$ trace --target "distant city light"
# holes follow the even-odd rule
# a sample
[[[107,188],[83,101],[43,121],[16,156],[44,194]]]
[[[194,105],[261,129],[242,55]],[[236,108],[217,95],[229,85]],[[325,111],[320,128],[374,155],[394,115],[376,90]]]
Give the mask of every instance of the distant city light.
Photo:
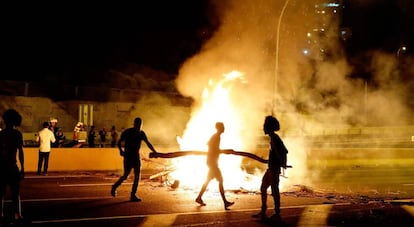
[[[338,3],[326,3],[321,5],[325,6],[323,7],[338,7],[341,5]]]

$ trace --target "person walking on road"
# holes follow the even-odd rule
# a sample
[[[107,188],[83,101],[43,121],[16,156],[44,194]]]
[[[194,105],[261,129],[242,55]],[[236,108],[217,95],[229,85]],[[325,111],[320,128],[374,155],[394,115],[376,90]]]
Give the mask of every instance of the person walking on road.
[[[195,201],[202,206],[206,205],[202,199],[202,197],[210,181],[215,178],[219,184],[219,189],[224,205],[225,210],[228,210],[230,206],[234,204],[234,202],[230,202],[226,199],[224,191],[223,180],[222,174],[219,168],[218,163],[220,152],[220,142],[221,140],[220,135],[224,132],[225,128],[222,122],[215,123],[216,133],[212,135],[208,143],[207,164],[209,171],[205,181]]]
[[[43,123],[43,128],[42,130],[38,132],[38,136],[36,138],[36,142],[40,142],[39,143],[38,162],[37,175],[41,175],[42,171],[41,172],[42,165],[43,163],[43,175],[47,175],[48,169],[49,158],[51,149],[51,144],[55,143],[56,139],[53,132],[49,129],[49,125],[48,121]]]
[[[268,162],[268,167],[263,177],[260,189],[261,193],[261,211],[257,214],[253,215],[253,217],[259,218],[263,221],[267,219],[266,213],[267,207],[267,188],[271,187],[272,194],[274,202],[274,213],[271,217],[271,220],[280,220],[280,204],[279,181],[279,176],[281,172],[281,168],[287,168],[287,155],[288,151],[281,139],[275,132],[280,130],[280,126],[279,122],[275,117],[271,116],[267,116],[265,119],[263,128],[265,135],[268,135],[270,140],[270,146]]]
[[[15,109],[9,109],[4,112],[2,117],[6,127],[0,131],[0,195],[2,200],[1,203],[1,218],[4,219],[4,199],[7,186],[10,187],[14,217],[14,221],[20,221],[22,218],[21,212],[20,191],[20,182],[24,177],[25,172],[24,169],[24,162],[23,139],[22,133],[15,128],[16,127],[20,126],[22,119],[21,115]],[[20,172],[17,163],[16,153],[18,152],[18,157],[20,164]]]
[[[123,157],[124,171],[123,175],[112,185],[111,192],[111,196],[115,197],[117,193],[117,188],[121,185],[123,181],[127,179],[132,169],[134,169],[134,180],[130,196],[130,201],[135,202],[140,202],[141,198],[137,197],[136,194],[140,177],[141,166],[140,151],[142,141],[144,141],[148,147],[151,151],[157,153],[155,149],[148,139],[145,133],[142,129],[142,119],[138,117],[134,119],[134,127],[130,128],[123,131],[118,142],[118,146],[120,154]],[[124,144],[124,149],[122,148],[122,144]]]

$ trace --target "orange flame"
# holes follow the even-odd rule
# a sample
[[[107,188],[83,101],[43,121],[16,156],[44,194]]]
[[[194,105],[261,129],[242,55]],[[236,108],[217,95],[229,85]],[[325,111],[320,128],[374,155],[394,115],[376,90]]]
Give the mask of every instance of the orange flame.
[[[182,137],[177,138],[181,150],[196,150],[207,151],[207,142],[211,135],[215,133],[215,123],[219,121],[224,123],[225,127],[225,131],[221,136],[221,149],[226,149],[243,150],[244,146],[240,133],[241,126],[243,122],[240,115],[235,108],[233,108],[230,94],[232,86],[232,82],[236,80],[244,82],[242,73],[237,71],[233,71],[224,75],[221,80],[217,81],[210,80],[207,87],[203,91],[199,108],[195,111],[187,125],[186,131]],[[221,155],[219,159],[219,164],[224,180],[224,185],[226,189],[238,189],[243,188],[249,190],[256,190],[260,185],[261,178],[252,174],[247,174],[241,167],[241,157],[232,155]],[[176,170],[170,175],[175,179],[180,180],[180,185],[188,188],[200,187],[204,182],[208,169],[206,165],[206,156],[186,156],[180,158],[174,159]],[[215,183],[213,180],[208,187],[216,191],[217,187],[211,185]]]

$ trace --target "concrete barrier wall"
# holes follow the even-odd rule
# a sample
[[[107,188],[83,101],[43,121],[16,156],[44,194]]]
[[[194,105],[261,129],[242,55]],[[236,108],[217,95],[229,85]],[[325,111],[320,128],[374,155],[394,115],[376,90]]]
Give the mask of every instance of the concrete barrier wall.
[[[117,171],[122,170],[123,166],[122,159],[117,148],[52,148],[49,158],[49,166],[48,171],[65,171],[88,170],[102,171],[103,170],[113,170]],[[37,171],[38,155],[38,148],[30,148],[24,147],[25,165],[25,171],[30,172]]]
[[[118,148],[52,148],[49,158],[49,166],[48,171],[106,171],[123,172],[123,157],[120,156]],[[171,159],[149,159],[149,149],[143,147],[140,152],[142,161],[141,163],[142,171],[150,171],[162,169],[162,168],[171,164]],[[24,147],[25,165],[25,172],[37,172],[38,154],[38,148]]]
[[[123,157],[120,156],[118,148],[52,148],[49,158],[49,166],[48,171],[106,171],[123,172]],[[142,172],[151,171],[163,169],[166,166],[171,165],[171,159],[149,159],[150,150],[144,146],[140,151],[142,162],[141,161]],[[24,147],[25,167],[25,172],[37,172],[38,154],[38,148]],[[161,150],[165,148],[160,147]]]

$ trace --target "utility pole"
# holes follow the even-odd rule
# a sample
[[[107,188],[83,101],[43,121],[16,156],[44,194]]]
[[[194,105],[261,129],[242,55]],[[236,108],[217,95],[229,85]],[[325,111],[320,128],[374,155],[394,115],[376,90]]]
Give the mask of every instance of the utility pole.
[[[290,0],[286,0],[280,14],[278,19],[277,30],[276,44],[275,63],[275,74],[273,84],[273,91],[272,110],[272,115],[274,115],[276,102],[276,92],[278,92],[278,82],[279,62],[279,48],[280,32],[280,28],[282,19],[286,8]]]

